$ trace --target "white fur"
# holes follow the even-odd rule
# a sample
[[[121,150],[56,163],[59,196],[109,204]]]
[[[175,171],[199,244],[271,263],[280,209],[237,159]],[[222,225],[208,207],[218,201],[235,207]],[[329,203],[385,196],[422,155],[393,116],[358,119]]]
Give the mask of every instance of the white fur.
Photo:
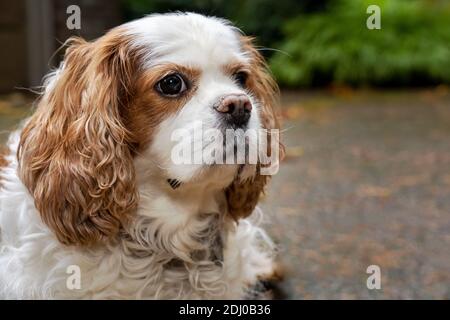
[[[0,298],[39,299],[60,298],[131,299],[142,298],[146,299],[209,298],[236,299],[245,298],[258,277],[272,273],[273,245],[259,225],[260,212],[238,223],[226,218],[227,210],[223,190],[234,178],[238,166],[224,166],[207,169],[202,166],[175,166],[170,160],[170,133],[175,128],[186,126],[193,120],[202,120],[207,127],[214,128],[217,122],[212,108],[206,108],[218,97],[224,94],[245,92],[221,72],[220,66],[232,60],[246,58],[239,48],[236,31],[222,20],[191,14],[173,14],[169,15],[155,15],[129,23],[125,27],[135,40],[136,46],[148,46],[149,50],[143,67],[147,68],[166,62],[197,66],[203,71],[198,91],[180,112],[161,123],[148,150],[135,159],[140,201],[136,219],[114,244],[87,249],[62,245],[40,218],[31,196],[18,177],[16,153],[19,137],[19,131],[10,136],[9,145],[8,167],[1,169],[0,206]],[[65,284],[70,276],[67,272],[70,265],[80,266],[81,274],[81,289],[70,290]],[[252,98],[253,108],[249,128],[260,128],[257,102]],[[168,176],[181,179],[184,183],[176,190],[172,190],[166,182]],[[57,72],[47,80],[46,86],[51,86],[57,79]],[[217,46],[218,38],[222,46]]]

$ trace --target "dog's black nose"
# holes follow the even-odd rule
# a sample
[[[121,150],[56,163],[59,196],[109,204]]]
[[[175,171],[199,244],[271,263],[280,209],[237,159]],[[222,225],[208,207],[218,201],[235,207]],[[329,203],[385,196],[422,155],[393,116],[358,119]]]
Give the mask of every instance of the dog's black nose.
[[[222,97],[220,101],[214,106],[215,110],[224,115],[227,122],[237,127],[241,127],[247,124],[250,118],[252,108],[252,104],[246,94],[232,94]]]

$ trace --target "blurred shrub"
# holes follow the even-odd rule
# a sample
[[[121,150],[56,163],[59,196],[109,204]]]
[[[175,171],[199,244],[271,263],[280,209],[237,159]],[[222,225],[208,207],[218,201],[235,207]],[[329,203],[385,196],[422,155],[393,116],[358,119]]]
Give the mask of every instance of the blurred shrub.
[[[333,2],[325,11],[307,15],[303,14],[291,19],[284,24],[284,39],[277,48],[288,54],[276,53],[271,60],[272,69],[281,84],[292,86],[309,86],[330,84],[369,85],[426,85],[438,83],[450,83],[450,6],[448,1],[389,0],[383,1],[376,0],[364,1],[341,0]],[[369,16],[366,11],[369,4],[378,4],[381,8],[381,30],[367,30],[366,21]]]

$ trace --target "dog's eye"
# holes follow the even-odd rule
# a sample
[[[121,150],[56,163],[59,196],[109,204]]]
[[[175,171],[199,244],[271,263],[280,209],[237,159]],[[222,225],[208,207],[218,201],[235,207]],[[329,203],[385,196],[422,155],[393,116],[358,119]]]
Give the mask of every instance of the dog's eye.
[[[184,92],[187,88],[185,82],[181,76],[182,75],[176,74],[170,74],[162,79],[157,83],[156,88],[160,93],[166,96],[173,97],[177,96]]]
[[[241,71],[234,74],[234,78],[241,87],[245,87],[247,82],[248,74],[246,72],[242,71]]]

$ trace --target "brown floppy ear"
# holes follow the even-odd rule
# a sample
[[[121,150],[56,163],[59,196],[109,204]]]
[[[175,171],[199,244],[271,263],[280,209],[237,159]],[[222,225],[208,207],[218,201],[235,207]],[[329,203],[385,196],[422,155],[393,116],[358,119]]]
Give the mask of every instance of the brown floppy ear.
[[[279,90],[277,84],[273,79],[266,63],[263,57],[253,45],[253,39],[245,36],[241,36],[241,40],[243,51],[251,58],[251,66],[247,83],[248,90],[252,92],[258,100],[260,107],[259,113],[261,120],[263,129],[280,129],[279,121],[276,113],[276,109],[279,101]],[[254,178],[242,181],[238,175],[229,187],[225,191],[227,199],[229,212],[234,219],[244,218],[251,214],[258,202],[260,196],[269,180],[269,176],[261,174],[261,163],[258,163]],[[270,141],[271,137],[268,132],[267,154],[270,155]],[[281,159],[283,157],[284,149],[280,142],[279,154]]]
[[[22,132],[18,153],[20,177],[35,200],[35,205],[43,220],[54,232],[60,242],[69,245],[90,245],[112,239],[129,219],[137,205],[137,193],[135,183],[135,175],[130,148],[130,136],[121,120],[121,111],[128,102],[132,90],[130,81],[132,54],[127,51],[127,45],[118,33],[111,32],[94,42],[90,43],[78,38],[73,38],[65,56],[64,65],[49,82],[34,114],[26,125]]]

